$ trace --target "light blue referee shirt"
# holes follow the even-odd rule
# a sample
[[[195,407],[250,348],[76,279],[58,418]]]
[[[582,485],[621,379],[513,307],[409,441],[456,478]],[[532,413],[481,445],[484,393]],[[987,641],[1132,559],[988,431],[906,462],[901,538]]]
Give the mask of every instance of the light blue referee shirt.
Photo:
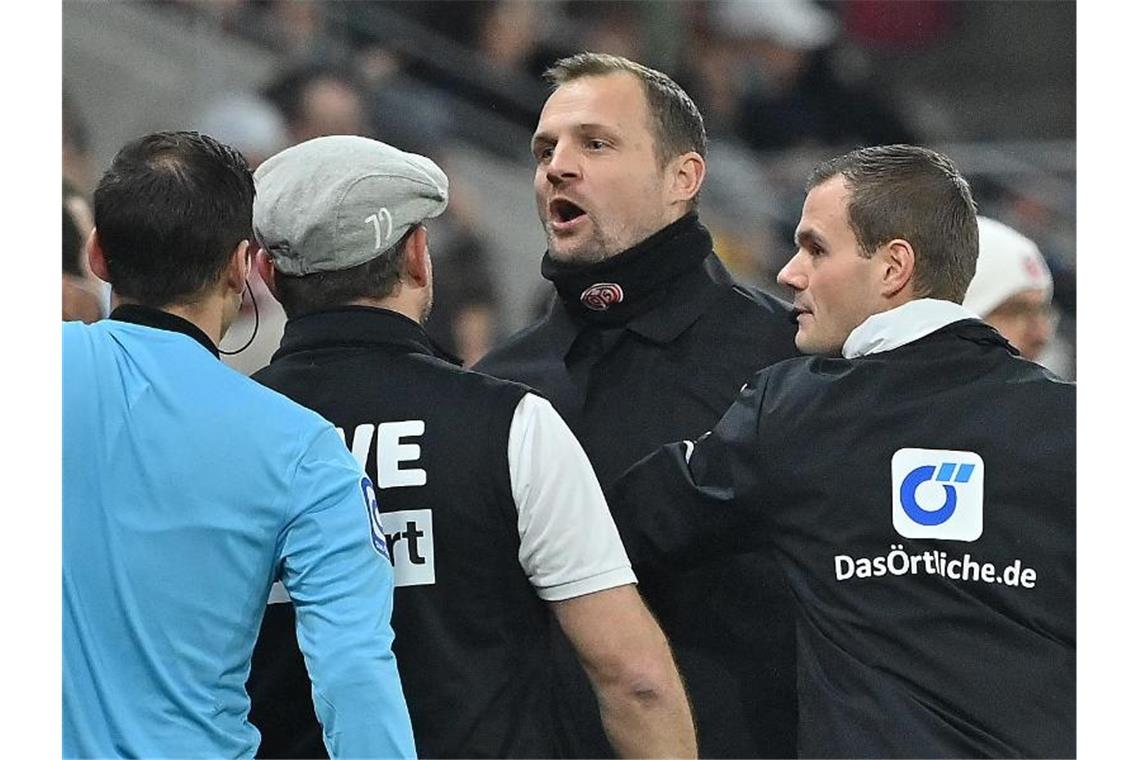
[[[299,641],[313,682],[313,700],[332,756],[415,757],[411,727],[391,646],[392,573],[383,536],[373,531],[371,487],[330,423],[221,364],[208,337],[186,320],[143,307],[124,306],[106,320],[90,325],[66,323],[63,333],[63,756],[252,757],[260,744],[259,732],[248,721],[249,701],[245,688],[251,657],[272,583],[280,578],[295,603]]]

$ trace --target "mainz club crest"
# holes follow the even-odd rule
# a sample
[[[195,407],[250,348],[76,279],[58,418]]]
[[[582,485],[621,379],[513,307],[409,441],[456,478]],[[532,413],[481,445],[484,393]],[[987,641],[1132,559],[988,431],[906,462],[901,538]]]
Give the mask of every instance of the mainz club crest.
[[[604,311],[623,300],[624,294],[621,286],[615,283],[596,283],[582,292],[580,300],[587,308],[597,311]]]

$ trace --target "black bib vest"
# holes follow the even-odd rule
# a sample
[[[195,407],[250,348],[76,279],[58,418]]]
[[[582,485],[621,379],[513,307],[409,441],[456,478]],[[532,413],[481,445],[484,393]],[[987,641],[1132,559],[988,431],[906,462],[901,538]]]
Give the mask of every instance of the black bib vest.
[[[460,369],[438,355],[420,326],[394,312],[364,307],[344,307],[291,319],[273,361],[253,378],[320,413],[337,426],[373,481],[397,583],[392,621],[396,635],[394,647],[419,751],[425,757],[453,756],[540,757],[551,755],[552,690],[548,668],[550,616],[519,565],[518,517],[511,491],[507,456],[508,436],[514,411],[527,388]],[[249,680],[253,708],[250,718],[263,733],[262,756],[325,756],[294,634],[292,604],[271,604],[267,612]]]

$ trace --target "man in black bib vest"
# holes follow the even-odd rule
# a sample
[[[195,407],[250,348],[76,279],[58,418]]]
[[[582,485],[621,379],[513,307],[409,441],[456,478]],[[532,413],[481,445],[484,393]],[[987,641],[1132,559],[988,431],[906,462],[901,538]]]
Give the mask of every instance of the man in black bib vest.
[[[705,174],[706,137],[701,115],[687,94],[666,75],[620,57],[586,53],[558,61],[546,75],[556,88],[545,105],[532,141],[538,214],[549,240],[541,271],[559,293],[547,316],[490,352],[475,369],[537,387],[552,402],[582,443],[605,491],[625,468],[663,443],[704,433],[720,416],[755,370],[796,354],[788,305],[734,282],[713,251],[710,232],[700,223],[695,205]],[[794,751],[794,647],[789,604],[771,556],[758,550],[667,581],[640,576],[642,592],[670,639],[693,705],[702,757],[786,757]],[[586,683],[564,644],[555,652],[571,701],[562,726],[575,756],[600,757],[610,754]]]
[[[778,277],[795,292],[799,348],[815,356],[790,360],[758,372],[716,427],[698,440],[667,445],[630,470],[613,489],[611,504],[634,566],[655,561],[669,567],[698,563],[763,542],[774,546],[796,601],[800,755],[807,757],[1074,757],[1076,750],[1075,386],[1020,356],[999,333],[960,304],[975,271],[979,232],[970,187],[947,158],[921,147],[898,145],[862,149],[821,164],[812,174],[796,235],[797,251]]]
[[[253,378],[320,413],[336,425],[377,486],[373,511],[395,569],[394,645],[420,757],[552,757],[561,754],[553,724],[558,691],[549,665],[550,634],[557,628],[572,642],[602,704],[608,735],[623,756],[696,756],[694,731],[683,688],[664,636],[640,600],[628,562],[587,457],[551,404],[524,386],[461,369],[434,347],[422,327],[432,302],[432,276],[425,221],[442,213],[447,203],[447,176],[430,160],[363,137],[333,136],[309,140],[269,158],[255,173],[254,230],[259,241],[258,270],[289,316],[280,350]],[[308,688],[293,631],[293,601],[281,594],[268,608],[251,671],[252,720],[263,732],[262,756],[322,756]]]

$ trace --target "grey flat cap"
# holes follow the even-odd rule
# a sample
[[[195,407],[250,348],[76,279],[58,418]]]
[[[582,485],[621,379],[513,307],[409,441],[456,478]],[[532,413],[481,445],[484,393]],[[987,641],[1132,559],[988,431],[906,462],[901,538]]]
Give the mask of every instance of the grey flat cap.
[[[316,272],[342,270],[365,263],[393,247],[412,226],[443,213],[448,203],[448,177],[428,158],[399,150],[379,141],[357,136],[329,136],[312,139],[284,150],[263,162],[254,174],[256,193],[253,210],[253,224],[256,237],[272,257],[277,270],[286,275],[304,275]]]

